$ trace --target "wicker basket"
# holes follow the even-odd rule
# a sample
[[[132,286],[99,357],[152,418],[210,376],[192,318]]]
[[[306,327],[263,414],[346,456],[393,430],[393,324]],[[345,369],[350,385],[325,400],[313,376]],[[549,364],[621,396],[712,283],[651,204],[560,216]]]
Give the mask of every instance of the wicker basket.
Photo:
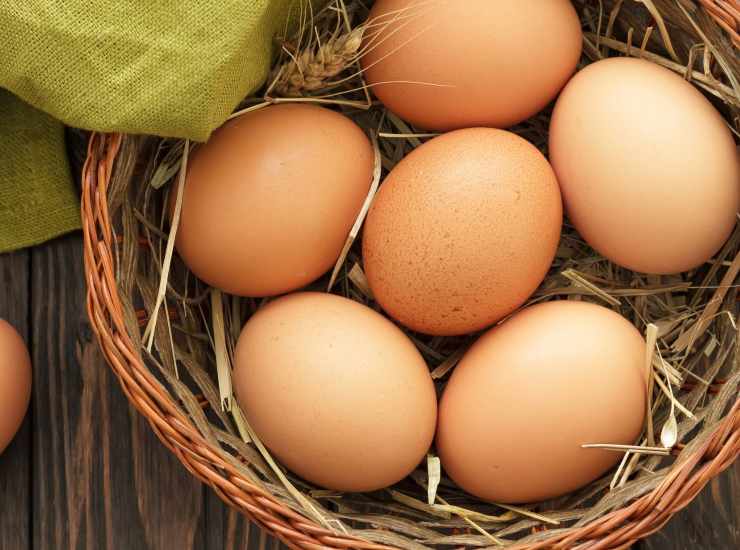
[[[82,208],[89,317],[106,358],[131,403],[147,418],[156,434],[192,474],[212,487],[226,503],[238,510],[294,548],[409,548],[493,545],[492,538],[480,533],[478,524],[461,516],[431,524],[421,509],[402,500],[393,503],[397,516],[387,513],[373,515],[371,501],[350,510],[335,506],[333,519],[323,522],[305,508],[318,497],[303,485],[298,496],[261,469],[262,457],[219,408],[215,368],[208,354],[190,356],[203,363],[185,379],[178,375],[176,362],[165,358],[161,350],[148,353],[140,331],[156,300],[154,291],[136,282],[160,266],[167,237],[142,211],[151,207],[161,213],[163,200],[155,201],[156,191],[146,185],[134,185],[152,179],[151,166],[158,153],[156,140],[115,134],[92,134],[82,177]],[[687,424],[670,457],[652,461],[653,475],[631,482],[622,490],[609,492],[603,483],[594,485],[588,497],[580,500],[578,509],[559,510],[553,502],[542,512],[560,520],[558,527],[515,514],[496,529],[499,536],[521,548],[621,548],[657,530],[697,495],[707,482],[731,464],[740,452],[740,401],[737,390],[740,379],[740,338],[735,330],[734,346],[713,370],[711,384],[702,389],[684,388],[705,401],[695,422]],[[695,50],[685,40],[702,36],[732,53],[734,79],[740,80],[736,48],[740,46],[740,4],[737,0],[661,1],[608,0],[601,2],[577,1],[585,19],[603,16],[605,29],[610,12],[614,17],[606,34],[597,40],[598,47],[632,55],[631,38],[641,36],[649,25],[662,29],[643,41],[649,48],[637,53],[650,58],[650,43],[669,67],[690,77],[693,73],[684,70],[688,60],[696,61]],[[725,260],[709,279],[725,286],[736,284],[740,260],[740,229],[727,245]],[[718,289],[707,303],[699,324],[714,314],[722,301],[737,312],[737,290]],[[731,122],[740,112],[740,92],[735,88],[734,107],[725,111]],[[157,338],[168,342],[167,323],[161,321]],[[204,304],[206,294],[187,298],[186,304]],[[608,36],[617,33],[620,24],[630,43]],[[165,307],[165,320],[178,317],[178,309]],[[664,35],[682,35],[667,48]],[[171,267],[174,277],[186,269],[176,263]],[[692,22],[676,23],[688,13]],[[138,200],[144,210],[129,206]],[[710,66],[704,77],[714,78]],[[671,61],[675,54],[684,65]],[[723,379],[716,377],[721,368]]]

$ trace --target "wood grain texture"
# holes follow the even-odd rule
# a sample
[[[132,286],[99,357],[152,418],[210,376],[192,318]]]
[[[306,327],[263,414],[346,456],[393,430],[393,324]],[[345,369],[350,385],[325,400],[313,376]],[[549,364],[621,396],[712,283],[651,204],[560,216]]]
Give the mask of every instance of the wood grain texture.
[[[740,550],[740,461],[736,461],[734,465],[718,477],[712,480],[690,505],[676,516],[660,531],[636,545],[635,550]]]
[[[32,323],[35,384],[33,403],[33,549],[186,549],[204,548],[203,540],[194,540],[202,516],[203,489],[160,444],[141,418],[132,410],[102,359],[86,319],[84,279],[80,236],[76,235],[60,239],[34,249],[31,255]]]
[[[287,550],[287,547],[278,540],[247,520],[244,516],[225,505],[213,491],[206,490],[205,506],[206,518],[205,524],[207,531],[204,538],[205,542],[204,548],[212,550]]]
[[[30,547],[31,490],[31,471],[29,458],[31,454],[30,419],[28,414],[19,431],[10,444],[0,456],[0,549],[22,549]],[[29,255],[26,251],[12,254],[0,255],[0,318],[4,319],[16,328],[28,344],[29,314],[28,278]]]

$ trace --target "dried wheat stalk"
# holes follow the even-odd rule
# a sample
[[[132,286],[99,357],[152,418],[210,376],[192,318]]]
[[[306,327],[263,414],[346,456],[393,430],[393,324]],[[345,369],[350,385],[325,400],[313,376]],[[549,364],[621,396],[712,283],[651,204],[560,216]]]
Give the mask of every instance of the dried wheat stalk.
[[[291,55],[289,60],[275,68],[270,77],[271,87],[273,92],[286,97],[297,97],[304,94],[324,89],[331,85],[331,80],[357,61],[362,42],[364,27],[360,26],[355,28],[349,32],[333,36],[328,41],[306,49],[297,55]]]

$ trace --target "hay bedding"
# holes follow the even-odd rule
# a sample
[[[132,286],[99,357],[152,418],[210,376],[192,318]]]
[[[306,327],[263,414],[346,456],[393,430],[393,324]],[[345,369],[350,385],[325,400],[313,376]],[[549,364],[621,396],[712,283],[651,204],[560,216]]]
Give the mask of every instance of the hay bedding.
[[[740,227],[711,262],[694,271],[672,276],[652,276],[634,273],[611,264],[588,247],[567,222],[551,272],[528,303],[555,299],[588,300],[613,308],[631,321],[646,335],[651,353],[645,360],[652,373],[651,414],[639,445],[625,450],[619,467],[588,487],[559,499],[526,507],[485,504],[456,488],[440,471],[438,460],[431,453],[425,465],[391,489],[368,494],[340,494],[315,488],[281,468],[262,445],[231,398],[229,367],[241,326],[265,300],[232,297],[202,285],[172,252],[172,232],[163,209],[193,145],[185,141],[123,136],[107,198],[116,237],[113,256],[125,327],[141,356],[187,418],[223,461],[249,481],[271,493],[285,506],[339,534],[403,548],[438,546],[494,546],[516,541],[530,543],[565,534],[630,503],[663,484],[701,449],[717,424],[735,402],[740,375],[738,366],[737,277],[740,266]],[[360,25],[368,11],[361,1],[335,0],[313,18],[304,12],[300,34],[282,39],[282,52],[260,97],[246,99],[236,115],[282,101],[309,101],[327,105],[347,113],[372,136],[377,155],[375,185],[405,154],[434,134],[419,133],[372,100],[358,67],[363,35],[374,29]],[[740,129],[740,60],[728,34],[705,10],[686,0],[602,1],[575,1],[585,28],[583,64],[614,54],[642,57],[681,74],[709,96],[737,134]],[[358,242],[359,219],[334,272],[317,281],[311,288],[336,292],[377,309],[364,277]],[[441,338],[409,333],[427,361],[439,391],[473,337]],[[549,109],[512,129],[546,153]]]

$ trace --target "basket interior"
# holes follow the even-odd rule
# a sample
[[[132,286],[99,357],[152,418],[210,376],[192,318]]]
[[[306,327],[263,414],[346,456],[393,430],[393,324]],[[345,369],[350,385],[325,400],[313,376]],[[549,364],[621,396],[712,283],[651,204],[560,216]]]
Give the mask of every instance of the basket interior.
[[[236,401],[229,410],[223,406],[216,363],[230,360],[242,325],[265,300],[234,297],[211,290],[190,273],[175,253],[167,270],[167,246],[170,230],[164,205],[180,168],[184,142],[125,135],[114,171],[107,199],[115,234],[116,277],[128,332],[146,365],[188,420],[217,454],[234,467],[247,482],[262,488],[287,507],[338,532],[402,548],[440,545],[492,546],[499,541],[535,542],[583,525],[652,491],[677,467],[695,454],[735,401],[739,384],[736,269],[740,261],[740,225],[713,261],[691,272],[670,276],[646,276],[615,266],[590,249],[566,221],[557,255],[548,276],[527,304],[556,299],[579,299],[605,305],[619,312],[644,333],[649,322],[659,327],[653,375],[662,382],[654,385],[652,424],[657,438],[670,416],[672,399],[683,408],[675,409],[679,440],[668,456],[628,452],[619,467],[583,489],[559,499],[513,509],[477,501],[442,475],[437,493],[449,507],[427,505],[429,474],[425,462],[409,477],[390,489],[366,494],[342,494],[321,490],[279,468],[240,420]],[[731,37],[709,10],[687,1],[576,1],[586,35],[582,66],[603,56],[628,55],[642,57],[687,76],[710,98],[736,132],[740,129],[740,63]],[[356,105],[366,100],[362,89],[343,93],[344,104],[335,105],[376,137],[384,174],[425,137],[396,137],[417,132],[376,104],[365,110]],[[408,332],[427,361],[439,393],[457,360],[475,337],[430,337]],[[377,309],[364,279],[358,237],[342,263],[332,291]],[[368,12],[358,0],[331,3],[342,11],[323,10],[311,22],[322,36],[339,26],[345,15],[353,23],[361,23]],[[512,129],[546,153],[550,108]],[[166,295],[160,309],[156,305],[163,272],[167,280]],[[350,77],[332,91],[354,90],[359,79]],[[214,343],[223,325],[226,353],[217,353]],[[329,284],[329,273],[309,288],[325,292]],[[271,97],[296,91],[272,85]],[[291,62],[288,56],[278,57],[276,67]],[[327,91],[321,89],[301,94],[313,97]],[[246,108],[261,100],[245,99]],[[159,311],[155,322],[149,322],[153,311]],[[353,74],[351,59],[345,72]]]

